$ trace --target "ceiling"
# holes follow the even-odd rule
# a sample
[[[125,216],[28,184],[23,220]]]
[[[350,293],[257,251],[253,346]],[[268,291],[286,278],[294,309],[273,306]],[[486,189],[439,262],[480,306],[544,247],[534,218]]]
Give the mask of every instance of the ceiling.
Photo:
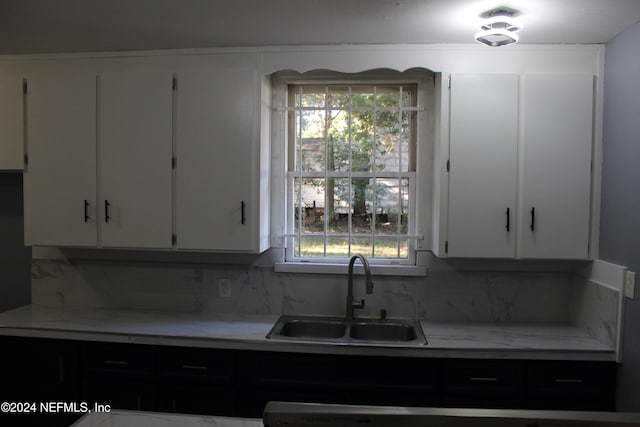
[[[506,6],[519,10],[524,29],[520,34],[520,42],[530,44],[577,43],[581,44],[606,43],[628,27],[640,21],[640,0],[361,0],[0,0],[0,54],[105,51],[245,46],[339,44],[448,43],[473,43],[473,35],[477,30],[478,15],[497,6]]]

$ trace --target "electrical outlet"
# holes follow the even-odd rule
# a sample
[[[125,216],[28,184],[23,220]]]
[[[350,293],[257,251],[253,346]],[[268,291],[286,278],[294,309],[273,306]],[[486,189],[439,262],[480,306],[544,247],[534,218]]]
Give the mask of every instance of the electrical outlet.
[[[228,279],[220,279],[218,282],[219,293],[219,297],[228,298],[226,297],[231,297],[231,281]]]
[[[627,298],[634,299],[635,289],[635,272],[630,271],[626,269],[624,276],[624,293]]]

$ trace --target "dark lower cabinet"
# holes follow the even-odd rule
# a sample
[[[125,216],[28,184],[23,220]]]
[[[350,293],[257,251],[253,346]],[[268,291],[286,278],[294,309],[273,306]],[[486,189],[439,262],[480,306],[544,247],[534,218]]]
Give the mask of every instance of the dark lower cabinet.
[[[247,416],[260,417],[266,403],[273,400],[301,402],[410,406],[433,406],[439,404],[438,389],[438,372],[437,363],[429,359],[420,359],[385,357],[343,356],[285,353],[257,352],[245,352],[240,355],[240,387],[243,391],[242,402],[245,406],[242,411]]]
[[[235,363],[236,355],[231,351],[152,346],[128,344],[87,343],[83,345],[82,395],[85,400],[102,404],[108,404],[111,408],[150,411],[235,416],[237,413],[235,391],[236,369]]]
[[[505,360],[444,360],[443,365],[443,372],[444,376],[443,387],[444,405],[450,407],[497,408],[524,408],[526,384],[526,362]]]
[[[157,410],[164,412],[223,415],[228,416],[237,416],[236,385],[236,353],[232,351],[176,348],[164,348],[158,351],[157,400]]]
[[[155,351],[153,347],[130,344],[98,343],[83,343],[82,348],[82,377],[81,384],[82,398],[91,404],[96,403],[107,405],[113,409],[143,410],[150,411],[155,410]]]
[[[0,337],[0,402],[82,402],[108,405],[113,409],[126,409],[228,416],[261,417],[265,404],[273,400],[303,402],[403,406],[428,406],[586,410],[615,411],[616,363],[606,362],[462,359],[337,355],[209,349],[128,344]],[[60,413],[0,414],[0,425],[23,426],[41,425],[68,426],[83,413]]]
[[[531,409],[555,409],[610,411],[615,409],[616,367],[615,363],[604,363],[583,361],[569,362],[539,361],[533,361],[528,364],[527,379],[528,384],[527,407]]]
[[[83,414],[71,413],[58,407],[56,402],[76,402],[80,399],[79,388],[79,345],[73,342],[13,337],[0,337],[0,402],[10,402],[9,412],[0,411],[0,426],[69,426]]]
[[[158,386],[158,398],[156,410],[160,412],[209,415],[230,416],[237,416],[236,402],[232,392],[225,392],[219,387],[215,387],[198,384],[183,384],[169,385],[165,384]]]

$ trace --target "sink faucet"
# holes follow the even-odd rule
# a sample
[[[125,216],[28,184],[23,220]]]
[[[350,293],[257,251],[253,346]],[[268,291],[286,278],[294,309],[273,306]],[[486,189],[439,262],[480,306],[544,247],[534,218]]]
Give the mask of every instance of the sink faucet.
[[[353,272],[354,264],[357,259],[360,259],[364,269],[366,277],[366,294],[373,294],[373,283],[371,280],[371,274],[369,264],[365,257],[361,254],[356,254],[351,257],[348,268],[348,290],[346,300],[346,317],[349,321],[353,319],[354,309],[364,309],[364,298],[358,302],[354,301],[353,288]]]

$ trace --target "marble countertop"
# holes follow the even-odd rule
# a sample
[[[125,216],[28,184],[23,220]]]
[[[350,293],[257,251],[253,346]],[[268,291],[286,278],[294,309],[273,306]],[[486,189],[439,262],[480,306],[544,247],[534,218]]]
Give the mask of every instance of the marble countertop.
[[[88,413],[71,426],[74,427],[139,427],[143,426],[164,427],[198,427],[202,426],[231,427],[263,427],[262,420],[258,419],[233,418],[227,417],[172,414],[150,412],[130,411],[118,410],[104,413]]]
[[[36,305],[28,305],[0,314],[0,335],[96,341],[138,343],[143,344],[250,350],[300,352],[335,354],[388,355],[418,357],[449,357],[578,360],[615,360],[615,351],[577,327],[567,324],[532,323],[528,324],[506,323],[456,323],[423,321],[422,326],[429,344],[422,346],[362,344],[352,345],[297,341],[279,341],[265,338],[279,316],[275,315],[209,315],[191,312],[136,310],[50,308]]]

